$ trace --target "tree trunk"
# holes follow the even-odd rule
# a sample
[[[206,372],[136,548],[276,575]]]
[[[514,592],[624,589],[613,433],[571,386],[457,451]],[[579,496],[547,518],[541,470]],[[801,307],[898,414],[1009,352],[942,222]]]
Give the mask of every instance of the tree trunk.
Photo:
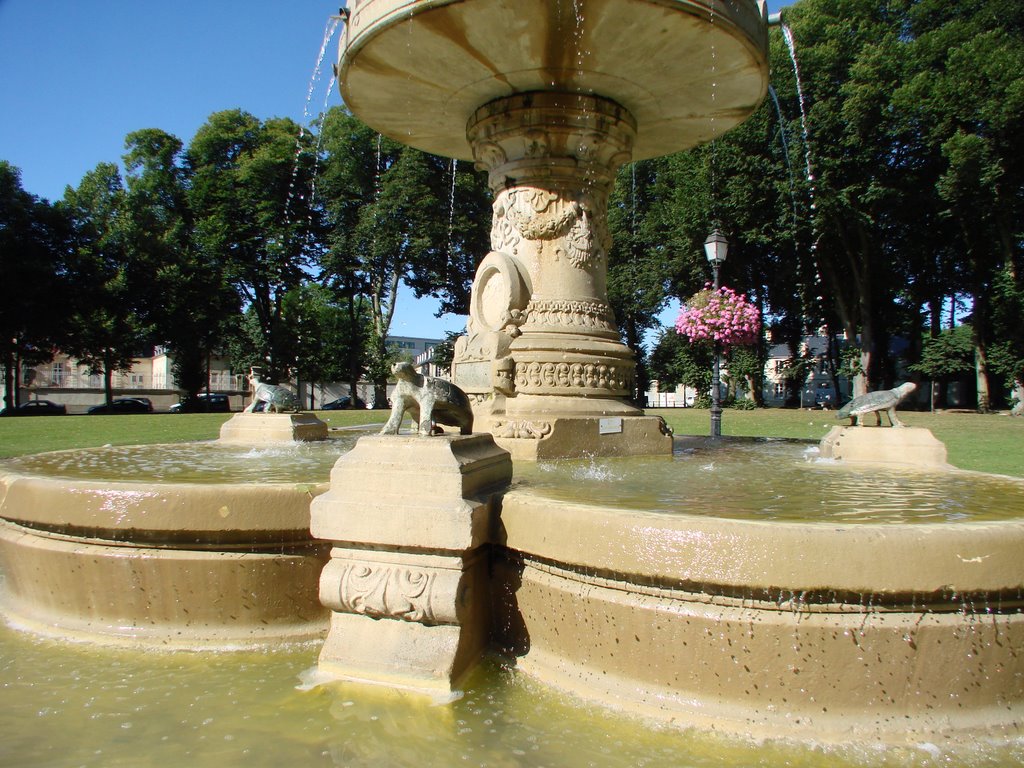
[[[13,402],[15,407],[21,404],[20,392],[22,383],[22,374],[21,370],[22,360],[20,353],[21,344],[17,342],[14,353],[14,364],[13,371],[14,375],[13,382]]]
[[[977,389],[977,408],[980,413],[989,413],[991,410],[991,401],[988,375],[987,356],[983,339],[975,338],[975,369]]]
[[[8,349],[4,353],[2,362],[4,370],[4,381],[5,385],[4,394],[4,407],[10,414],[15,404],[14,398],[15,396],[15,386],[16,376],[14,358],[12,351]]]
[[[113,372],[111,368],[109,352],[105,351],[104,356],[104,390],[105,402],[109,407],[113,401],[113,391],[112,382]]]

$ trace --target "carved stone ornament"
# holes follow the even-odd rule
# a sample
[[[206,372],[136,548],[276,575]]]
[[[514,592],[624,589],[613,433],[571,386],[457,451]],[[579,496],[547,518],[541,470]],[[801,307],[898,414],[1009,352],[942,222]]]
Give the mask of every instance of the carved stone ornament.
[[[515,385],[518,390],[528,390],[542,388],[599,389],[617,392],[628,391],[633,386],[634,367],[591,363],[535,362],[517,364]]]
[[[324,604],[335,611],[364,615],[374,618],[387,618],[429,624],[455,622],[454,605],[446,610],[434,602],[436,571],[397,565],[335,560],[330,564],[338,586],[335,594],[325,596]]]
[[[556,300],[536,300],[529,303],[526,312],[526,321],[532,325],[547,325],[566,326],[589,330],[600,330],[617,332],[613,312],[608,304],[594,301]]]
[[[549,436],[552,431],[552,424],[548,422],[520,421],[503,421],[499,420],[494,422],[492,430],[494,436],[500,438],[533,439],[539,440]]]
[[[550,240],[565,234],[569,229],[583,214],[582,208],[577,202],[567,199],[564,195],[557,192],[531,187],[521,187],[503,192],[507,200],[505,208],[507,217],[519,232],[528,240]]]
[[[519,247],[523,239],[520,233],[513,225],[506,214],[506,207],[507,201],[505,195],[499,194],[492,207],[491,251],[508,253],[514,255],[518,255]]]

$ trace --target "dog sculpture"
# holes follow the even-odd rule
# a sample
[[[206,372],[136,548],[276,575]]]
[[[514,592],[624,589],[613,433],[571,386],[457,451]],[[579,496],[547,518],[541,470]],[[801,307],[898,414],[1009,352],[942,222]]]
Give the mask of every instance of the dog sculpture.
[[[434,433],[434,423],[458,427],[463,435],[472,434],[473,416],[468,397],[460,388],[445,380],[418,374],[409,362],[400,362],[393,365],[392,372],[398,381],[392,397],[392,414],[379,434],[397,434],[407,412],[417,425],[419,435],[430,435]]]

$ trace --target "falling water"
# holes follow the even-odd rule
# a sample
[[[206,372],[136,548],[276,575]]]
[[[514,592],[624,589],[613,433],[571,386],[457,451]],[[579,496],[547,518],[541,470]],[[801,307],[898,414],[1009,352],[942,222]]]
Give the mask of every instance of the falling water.
[[[303,152],[302,141],[307,131],[307,126],[312,122],[310,107],[316,86],[319,81],[324,59],[330,43],[343,19],[338,16],[331,16],[325,26],[321,45],[309,83],[303,109],[303,115],[296,140],[291,179],[289,185],[284,214],[286,224],[291,224],[291,212],[292,204],[297,194],[297,189],[300,158]],[[328,96],[333,89],[334,79],[333,76],[327,90]],[[325,96],[324,105],[324,111],[326,111],[327,96]],[[311,188],[310,193],[310,200],[315,190]],[[318,150],[315,155],[318,162],[319,156]],[[304,195],[298,194],[299,199],[303,199]],[[317,150],[320,145],[318,137]]]
[[[456,185],[458,160],[452,157],[450,165],[451,181],[449,204],[448,241],[448,253],[450,260],[453,255],[453,230],[455,206]]]
[[[778,121],[779,131],[785,162],[787,168],[790,184],[790,194],[793,212],[794,226],[798,219],[794,172],[790,158],[789,151],[789,144],[786,131],[785,120],[783,116],[777,94],[773,86],[769,84],[768,91],[775,109]]]
[[[817,226],[816,180],[813,168],[811,142],[806,100],[796,51],[795,40],[791,29],[784,23],[780,25],[793,68],[800,114],[801,134],[804,150],[805,172],[810,203],[812,234],[811,255],[817,292],[816,301],[819,307],[823,300],[822,279],[817,256],[817,247],[820,237]]]
[[[806,101],[795,46],[795,41],[791,29],[783,23],[781,28],[794,71],[799,108],[807,180],[809,185],[812,211],[816,209],[815,196],[815,179],[813,171],[809,128],[806,105]]]

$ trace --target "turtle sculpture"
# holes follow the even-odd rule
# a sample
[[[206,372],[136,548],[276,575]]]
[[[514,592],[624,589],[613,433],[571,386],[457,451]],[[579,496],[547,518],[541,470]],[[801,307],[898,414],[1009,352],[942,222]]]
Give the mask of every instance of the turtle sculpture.
[[[897,417],[895,411],[898,404],[917,388],[913,382],[907,382],[893,389],[868,393],[854,398],[837,412],[836,417],[840,419],[845,418],[851,418],[851,425],[861,426],[861,417],[867,414],[874,413],[876,417],[876,425],[881,427],[881,412],[886,411],[891,427],[903,427],[904,425]]]
[[[261,382],[259,372],[252,368],[248,377],[253,390],[253,400],[243,411],[252,413],[260,403],[264,404],[264,411],[268,413],[296,412],[300,410],[298,400],[295,394],[290,390],[278,385]]]
[[[418,374],[409,362],[398,362],[391,369],[398,382],[392,396],[393,407],[390,417],[380,434],[397,434],[406,413],[410,413],[420,435],[435,434],[434,423],[459,427],[462,435],[472,434],[473,415],[468,397],[465,392],[452,383],[442,379]]]

